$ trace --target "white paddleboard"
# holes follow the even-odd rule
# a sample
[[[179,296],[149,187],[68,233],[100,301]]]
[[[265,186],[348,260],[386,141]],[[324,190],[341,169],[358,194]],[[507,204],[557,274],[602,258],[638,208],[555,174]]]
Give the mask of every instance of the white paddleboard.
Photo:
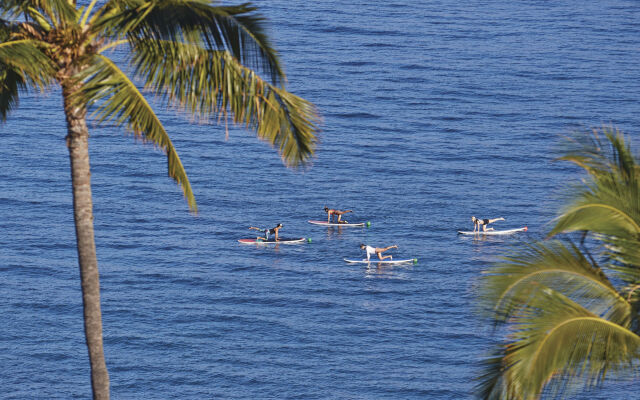
[[[312,224],[326,226],[342,226],[355,227],[359,227],[370,226],[370,222],[362,223],[332,223],[334,222],[329,223],[325,221],[313,220],[309,220],[308,222]]]
[[[410,259],[394,260],[383,260],[375,259],[373,258],[369,260],[365,259],[358,260],[346,259],[345,257],[344,261],[348,263],[358,263],[369,264],[373,263],[380,264],[395,264],[410,263],[417,264],[417,258]]]
[[[474,232],[472,231],[458,231],[458,234],[467,235],[506,235],[515,233],[520,232],[525,232],[529,229],[525,226],[526,227],[512,229],[508,230],[500,230],[482,231],[482,230]]]
[[[268,245],[273,244],[294,244],[303,243],[307,241],[311,242],[310,237],[309,239],[305,238],[293,238],[295,239],[287,238],[280,238],[277,242],[273,239],[269,239],[268,241],[252,238],[254,239],[240,239],[237,241],[243,244]]]

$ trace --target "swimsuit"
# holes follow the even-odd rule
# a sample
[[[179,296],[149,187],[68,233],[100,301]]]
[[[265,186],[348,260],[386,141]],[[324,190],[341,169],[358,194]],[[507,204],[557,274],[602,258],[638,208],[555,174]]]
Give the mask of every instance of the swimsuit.
[[[370,255],[377,254],[376,249],[377,248],[372,247],[367,245],[365,249],[365,250],[367,254],[367,260],[370,260]]]
[[[269,235],[271,234],[275,234],[277,228],[274,228],[270,229],[264,229],[264,231],[266,239],[267,240],[269,239]]]

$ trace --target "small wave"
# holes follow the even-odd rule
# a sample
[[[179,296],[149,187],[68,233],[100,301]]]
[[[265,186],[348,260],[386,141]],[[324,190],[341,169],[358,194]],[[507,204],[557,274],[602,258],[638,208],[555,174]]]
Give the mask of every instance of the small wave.
[[[334,114],[335,116],[344,118],[353,119],[377,119],[381,118],[381,116],[364,112],[356,112],[352,113],[342,113]]]

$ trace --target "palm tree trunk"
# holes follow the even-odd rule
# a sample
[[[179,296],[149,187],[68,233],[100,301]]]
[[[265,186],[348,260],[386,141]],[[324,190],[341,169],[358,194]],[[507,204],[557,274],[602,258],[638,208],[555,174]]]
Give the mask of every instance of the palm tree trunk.
[[[72,182],[74,215],[77,242],[78,260],[80,272],[83,301],[84,323],[85,335],[90,361],[93,398],[101,400],[109,399],[109,377],[105,361],[103,347],[99,276],[94,235],[88,142],[89,135],[86,123],[86,109],[82,107],[72,107],[70,103],[70,95],[75,88],[68,85],[63,85],[63,94],[68,133],[66,139],[69,150]]]

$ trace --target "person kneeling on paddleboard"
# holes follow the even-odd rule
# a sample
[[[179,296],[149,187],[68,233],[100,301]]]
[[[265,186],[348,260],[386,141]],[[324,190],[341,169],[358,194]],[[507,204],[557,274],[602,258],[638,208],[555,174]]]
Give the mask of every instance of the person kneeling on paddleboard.
[[[362,244],[361,243],[360,248],[366,251],[367,259],[367,261],[369,261],[371,255],[376,254],[380,260],[384,260],[388,257],[391,261],[392,260],[392,256],[391,255],[385,256],[383,258],[382,254],[383,252],[388,250],[392,248],[398,248],[398,246],[396,245],[389,246],[384,248],[378,248]]]
[[[323,210],[328,214],[328,218],[327,223],[330,223],[333,215],[337,215],[337,223],[347,223],[347,221],[341,221],[341,216],[346,213],[352,212],[352,210],[340,211],[342,210],[329,209],[326,205]]]
[[[471,219],[474,224],[474,227],[473,232],[480,231],[480,226],[482,226],[483,231],[491,231],[495,229],[493,228],[487,228],[487,225],[494,222],[499,221],[504,221],[505,219],[501,217],[500,218],[492,219],[479,219],[472,215]]]
[[[257,230],[264,233],[266,235],[263,237],[257,237],[256,240],[263,240],[267,241],[269,240],[269,236],[270,234],[274,234],[274,240],[278,242],[278,233],[279,229],[283,226],[280,222],[276,227],[269,229],[263,229],[255,227],[249,227],[249,229]]]

